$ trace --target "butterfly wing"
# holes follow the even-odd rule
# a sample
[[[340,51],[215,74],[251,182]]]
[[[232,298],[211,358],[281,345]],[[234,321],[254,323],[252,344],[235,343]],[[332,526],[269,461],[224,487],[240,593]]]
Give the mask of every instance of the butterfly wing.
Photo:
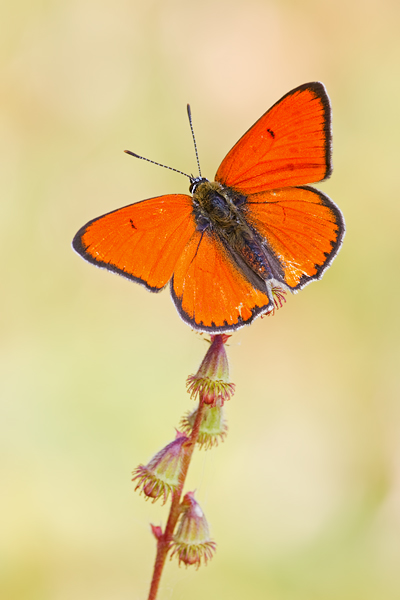
[[[331,110],[329,98],[322,83],[316,82],[302,85],[288,93],[271,108],[249,129],[229,152],[219,167],[215,179],[223,185],[234,188],[246,195],[266,190],[290,186],[297,186],[323,180],[331,175]]]
[[[248,196],[244,209],[246,220],[264,241],[268,252],[277,257],[282,268],[283,276],[282,282],[294,291],[300,289],[314,279],[319,279],[331,263],[340,248],[345,229],[343,217],[340,210],[325,194],[309,186],[284,188]]]
[[[150,291],[159,292],[171,278],[176,264],[189,240],[193,236],[196,227],[192,212],[192,200],[190,196],[177,194],[157,197],[133,204],[109,213],[91,221],[79,230],[73,241],[73,248],[84,258],[97,266],[102,267],[142,284]]]
[[[190,239],[176,265],[171,283],[171,294],[175,304],[183,320],[196,329],[209,332],[220,333],[234,330],[252,321],[260,314],[272,309],[273,305],[270,293],[264,281],[257,278],[254,273],[248,272],[246,277],[246,265],[239,265],[240,258],[232,255],[230,251],[216,235],[208,230],[202,232],[197,231]]]

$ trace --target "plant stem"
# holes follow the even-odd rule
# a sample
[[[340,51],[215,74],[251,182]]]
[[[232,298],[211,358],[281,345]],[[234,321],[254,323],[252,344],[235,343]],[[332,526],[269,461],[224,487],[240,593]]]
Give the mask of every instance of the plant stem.
[[[149,593],[148,600],[156,600],[158,589],[166,558],[171,545],[173,535],[180,512],[180,502],[183,489],[193,453],[199,434],[200,427],[206,406],[203,401],[200,395],[198,410],[192,431],[187,442],[184,447],[185,451],[182,462],[182,468],[179,483],[172,496],[171,506],[166,526],[164,532],[157,541],[157,552],[153,571],[153,575]]]

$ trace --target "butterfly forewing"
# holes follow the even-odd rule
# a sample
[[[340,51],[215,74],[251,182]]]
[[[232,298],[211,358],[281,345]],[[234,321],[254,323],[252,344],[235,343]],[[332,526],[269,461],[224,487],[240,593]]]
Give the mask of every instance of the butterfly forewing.
[[[176,264],[182,253],[185,246],[195,231],[195,225],[192,213],[192,200],[190,196],[177,194],[153,198],[113,211],[86,224],[76,235],[72,246],[88,261],[143,284],[151,291],[158,291],[164,287],[171,278]]]
[[[331,142],[330,103],[323,84],[317,82],[303,85],[291,91],[263,115],[242,137],[223,160],[216,174],[216,180],[226,186],[240,190],[244,195],[282,187],[301,185],[320,181],[331,174]]]

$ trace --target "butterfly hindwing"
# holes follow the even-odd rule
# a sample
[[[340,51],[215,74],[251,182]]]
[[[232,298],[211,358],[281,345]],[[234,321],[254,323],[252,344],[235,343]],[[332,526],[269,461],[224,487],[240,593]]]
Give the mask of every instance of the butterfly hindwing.
[[[212,233],[206,230],[202,232],[198,231],[190,240],[176,265],[173,277],[171,281],[171,293],[176,306],[182,318],[194,328],[204,331],[219,333],[226,331],[231,331],[251,322],[257,316],[272,308],[272,303],[265,282],[258,286],[254,285],[244,274],[222,242]]]
[[[329,98],[322,83],[316,82],[302,85],[288,93],[263,115],[242,137],[230,151],[222,162],[214,179],[224,185],[239,190],[244,194],[249,194],[282,187],[303,185],[323,180],[331,175],[331,110]]]
[[[133,204],[109,213],[91,221],[78,231],[73,241],[73,248],[87,260],[97,266],[108,269],[142,284],[151,291],[156,292],[162,289],[168,282],[188,240],[192,237],[196,227],[192,213],[192,200],[190,196],[177,194],[157,197]]]
[[[264,241],[268,250],[279,260],[283,270],[283,283],[293,290],[299,290],[312,280],[320,278],[339,250],[345,230],[342,214],[336,205],[323,193],[309,186],[284,188],[248,196],[244,209],[247,221]]]

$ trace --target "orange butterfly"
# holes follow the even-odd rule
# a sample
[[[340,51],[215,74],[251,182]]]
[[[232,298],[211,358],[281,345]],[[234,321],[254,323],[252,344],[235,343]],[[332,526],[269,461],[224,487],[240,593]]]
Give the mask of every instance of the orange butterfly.
[[[324,193],[305,184],[324,180],[331,175],[331,110],[329,98],[322,83],[315,82],[302,85],[289,92],[261,117],[243,136],[230,151],[220,165],[213,183],[202,177],[189,176],[191,195],[171,194],[149,199],[121,208],[91,221],[79,230],[73,241],[73,248],[86,260],[144,285],[149,291],[158,292],[169,282],[172,298],[182,319],[196,330],[215,333],[230,332],[252,322],[256,317],[273,309],[272,284],[295,292],[322,275],[338,252],[346,228],[341,211]],[[188,106],[189,121],[192,129],[190,110]]]

